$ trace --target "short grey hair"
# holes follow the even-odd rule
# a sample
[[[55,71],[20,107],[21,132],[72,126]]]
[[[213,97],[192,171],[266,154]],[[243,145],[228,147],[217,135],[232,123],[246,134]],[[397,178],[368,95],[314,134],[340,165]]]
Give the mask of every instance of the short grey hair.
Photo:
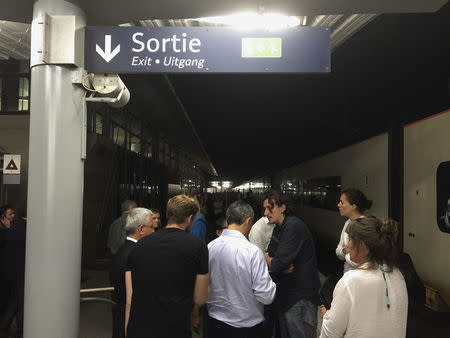
[[[240,225],[244,223],[245,219],[249,218],[250,217],[254,218],[254,212],[251,206],[248,204],[241,201],[236,201],[230,205],[226,212],[226,216],[227,222],[230,226],[230,224],[235,224]]]
[[[126,223],[125,230],[126,228],[126,235],[130,235],[136,232],[137,228],[141,225],[146,223],[148,218],[149,217],[154,214],[148,209],[146,208],[138,207],[140,208],[135,208],[131,209],[129,213],[127,214]]]

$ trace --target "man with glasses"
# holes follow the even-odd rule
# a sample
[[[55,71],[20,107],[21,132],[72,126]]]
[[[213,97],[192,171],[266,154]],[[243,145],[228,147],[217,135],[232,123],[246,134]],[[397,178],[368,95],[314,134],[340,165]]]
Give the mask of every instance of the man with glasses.
[[[125,274],[129,256],[139,239],[151,234],[155,231],[155,227],[153,213],[149,210],[145,208],[135,208],[127,213],[125,230],[127,235],[125,243],[121,246],[117,252],[113,257],[112,264],[112,268],[110,274],[111,283],[114,288],[112,295],[112,300],[117,303],[113,310],[113,338],[125,338],[125,333],[124,323],[125,321],[125,305],[126,301],[125,280]]]

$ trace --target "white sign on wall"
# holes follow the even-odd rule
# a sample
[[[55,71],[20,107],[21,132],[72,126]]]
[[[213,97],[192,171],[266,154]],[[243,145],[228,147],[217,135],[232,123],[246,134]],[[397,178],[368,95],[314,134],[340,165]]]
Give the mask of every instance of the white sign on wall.
[[[13,154],[6,155],[5,153],[4,157],[3,166],[3,174],[20,174],[21,159],[21,155],[11,155]]]

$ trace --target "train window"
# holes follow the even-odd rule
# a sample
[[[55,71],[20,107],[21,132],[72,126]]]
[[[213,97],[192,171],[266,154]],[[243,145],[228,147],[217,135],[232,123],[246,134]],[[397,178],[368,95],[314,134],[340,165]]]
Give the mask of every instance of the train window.
[[[308,206],[336,211],[341,191],[341,176],[334,176],[332,177],[318,178],[305,180],[299,185],[302,190],[302,201],[304,205]]]
[[[450,161],[440,163],[437,170],[436,179],[436,187],[437,197],[436,201],[437,213],[437,223],[441,231],[448,233],[450,233]]]

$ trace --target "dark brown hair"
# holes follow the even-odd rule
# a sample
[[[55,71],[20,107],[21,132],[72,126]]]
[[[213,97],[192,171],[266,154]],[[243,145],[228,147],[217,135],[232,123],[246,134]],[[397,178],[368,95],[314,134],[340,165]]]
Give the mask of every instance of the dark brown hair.
[[[283,205],[287,206],[286,207],[284,214],[286,216],[292,215],[294,211],[293,208],[291,201],[288,196],[279,192],[275,190],[271,190],[271,191],[266,192],[264,196],[263,201],[267,199],[269,204],[272,208],[276,205],[276,206],[280,207]]]
[[[185,221],[187,217],[192,215],[195,216],[199,211],[199,205],[196,199],[185,195],[178,195],[173,197],[168,201],[166,215],[168,224],[181,224]]]
[[[372,201],[367,199],[367,198],[363,192],[357,189],[353,188],[347,188],[342,191],[341,194],[345,195],[348,202],[352,205],[356,205],[357,211],[360,213],[364,213],[364,212],[372,207]]]
[[[398,223],[392,219],[382,220],[372,216],[367,217],[361,217],[351,222],[347,228],[346,231],[356,247],[358,247],[362,241],[368,249],[368,261],[374,265],[387,265],[388,271],[392,271],[392,268],[396,265],[397,255],[397,251],[396,242],[398,234]]]

